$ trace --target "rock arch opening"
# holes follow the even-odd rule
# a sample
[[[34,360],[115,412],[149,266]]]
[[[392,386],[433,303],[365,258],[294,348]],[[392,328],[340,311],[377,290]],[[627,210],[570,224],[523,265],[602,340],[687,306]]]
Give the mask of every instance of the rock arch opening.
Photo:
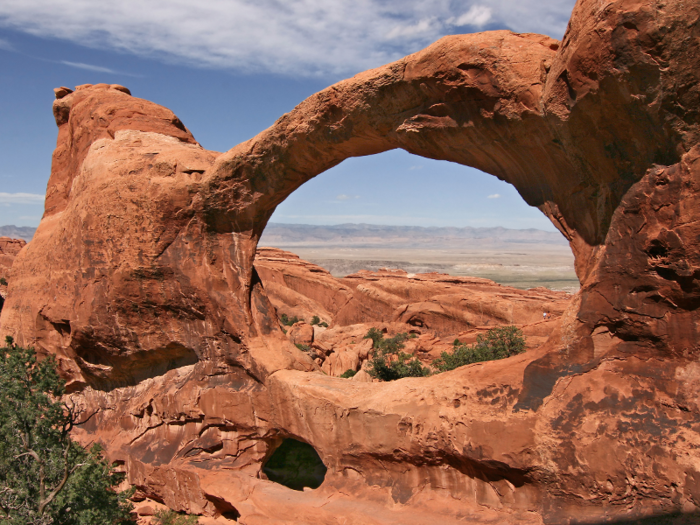
[[[306,487],[313,489],[318,488],[324,481],[327,469],[320,457],[312,445],[292,438],[284,438],[279,443],[263,466],[262,471],[268,479],[297,491],[301,491]]]
[[[434,272],[460,276],[486,277],[500,283],[524,289],[541,286],[575,292],[579,285],[574,269],[574,258],[568,242],[542,211],[530,206],[512,185],[484,172],[463,165],[420,157],[398,149],[369,156],[350,158],[303,184],[279,204],[262,234],[258,246],[279,248],[293,253],[328,270],[334,277],[342,277],[360,270],[402,269],[412,274]]]

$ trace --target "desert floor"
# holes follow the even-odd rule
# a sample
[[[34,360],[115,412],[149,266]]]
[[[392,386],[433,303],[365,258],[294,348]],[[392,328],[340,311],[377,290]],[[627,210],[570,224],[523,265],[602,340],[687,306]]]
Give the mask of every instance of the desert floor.
[[[502,284],[524,289],[542,286],[555,290],[578,291],[579,283],[574,271],[574,259],[568,244],[493,242],[485,241],[466,246],[462,243],[456,247],[424,248],[388,245],[381,246],[335,245],[299,242],[284,243],[276,242],[274,247],[290,251],[329,270],[334,276],[341,277],[362,269],[375,270],[383,267],[403,269],[410,273],[438,272],[458,276],[486,277]]]

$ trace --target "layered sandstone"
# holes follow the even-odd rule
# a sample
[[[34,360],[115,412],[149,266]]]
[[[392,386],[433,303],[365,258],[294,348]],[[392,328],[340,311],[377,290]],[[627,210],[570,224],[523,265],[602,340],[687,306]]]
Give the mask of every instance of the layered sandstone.
[[[445,351],[451,352],[455,338],[471,345],[478,336],[497,326],[514,325],[523,330],[529,350],[537,348],[546,341],[572,297],[567,293],[552,291],[544,288],[525,290],[500,285],[488,279],[457,277],[437,273],[409,274],[402,270],[362,271],[341,279],[333,277],[328,271],[289,252],[273,248],[259,248],[255,260],[255,267],[270,300],[280,317],[299,318],[303,321],[289,328],[287,335],[292,343],[310,347],[310,355],[326,374],[338,377],[349,369],[360,371],[371,356],[371,340],[363,339],[370,328],[376,328],[391,336],[404,332],[416,338],[407,341],[404,351],[417,357],[428,366]],[[314,316],[331,327],[309,325]],[[543,313],[548,313],[548,319],[543,320]]]
[[[2,309],[7,293],[8,283],[10,279],[10,272],[16,256],[26,244],[26,241],[19,239],[15,239],[8,237],[0,237],[0,310]]]
[[[0,319],[0,333],[57,356],[77,401],[94,415],[75,435],[84,443],[99,439],[144,496],[181,510],[221,517],[239,515],[241,523],[423,523],[587,523],[659,513],[694,512],[700,507],[700,370],[698,363],[699,219],[700,7],[696,2],[636,0],[578,0],[562,43],[543,36],[502,31],[445,37],[421,52],[339,83],[307,99],[259,135],[223,154],[203,150],[171,111],[131,96],[120,86],[100,85],[58,90],[54,110],[59,131],[43,219],[32,242],[15,259],[8,298]],[[351,156],[367,155],[399,147],[412,153],[477,167],[513,184],[527,202],[546,213],[571,242],[582,286],[543,346],[510,359],[465,367],[432,377],[384,383],[351,381],[324,375],[314,361],[285,337],[254,262],[258,239],[275,207],[304,182]],[[329,470],[322,486],[314,491],[293,492],[264,478],[260,468],[282,437],[291,436],[313,445]]]
[[[27,243],[21,239],[15,239],[7,237],[0,237],[0,277],[9,280],[10,268],[11,270],[15,258],[20,251]]]
[[[488,279],[469,277],[456,277],[438,273],[410,274],[402,270],[361,271],[341,279],[333,277],[328,271],[289,252],[272,248],[260,248],[255,259],[255,268],[262,281],[268,296],[278,312],[308,320],[317,315],[321,321],[343,326],[351,324],[371,322],[395,322],[428,329],[441,336],[446,336],[478,326],[494,326],[506,324],[526,325],[542,320],[544,311],[560,317],[568,303],[571,295],[542,288],[525,290],[500,285]]]

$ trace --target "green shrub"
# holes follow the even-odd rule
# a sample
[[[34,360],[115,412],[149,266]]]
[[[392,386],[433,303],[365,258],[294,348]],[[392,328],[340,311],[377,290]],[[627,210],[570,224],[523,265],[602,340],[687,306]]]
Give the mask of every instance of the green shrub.
[[[324,322],[321,322],[317,324],[319,325],[317,326],[321,327],[325,327],[327,328],[329,326],[328,323]]]
[[[310,346],[299,343],[296,343],[295,346],[300,350],[305,352],[309,352],[311,349],[311,347]]]
[[[298,322],[303,321],[305,320],[299,318],[296,316],[289,318],[286,314],[282,314],[280,318],[281,323],[285,326],[291,326]]]
[[[348,369],[338,377],[348,379],[354,377],[357,373],[358,372],[352,369]]]
[[[373,340],[373,349],[368,372],[371,376],[382,381],[390,381],[408,377],[421,377],[430,375],[430,370],[422,365],[418,359],[402,351],[405,341],[410,337],[405,333],[400,333],[390,338],[385,339],[383,333],[375,328],[371,328],[364,338]]]
[[[373,342],[373,348],[379,348],[380,343],[383,341],[384,335],[379,329],[375,328],[371,328],[364,337],[364,339],[371,339]]]
[[[513,326],[491,328],[485,335],[478,335],[476,343],[472,346],[460,343],[458,339],[454,340],[452,353],[442,352],[441,357],[433,361],[433,366],[442,372],[448,371],[464,365],[480,362],[506,358],[524,352],[526,343],[521,330]]]
[[[164,510],[156,511],[154,516],[156,525],[196,525],[199,523],[197,515],[188,515],[180,514],[170,509]]]
[[[4,277],[2,278],[0,278],[0,285],[7,286],[8,282],[7,281]]]
[[[49,524],[58,525],[136,525],[130,515],[132,506],[127,499],[134,491],[118,493],[113,489],[124,479],[105,459],[99,446],[95,445],[88,451],[70,439],[70,431],[82,415],[72,404],[61,402],[65,383],[58,375],[53,357],[38,360],[34,349],[16,346],[11,337],[6,337],[6,346],[0,349],[0,523],[7,525]]]
[[[314,325],[319,325],[320,323],[320,319],[318,316],[314,315],[312,318],[311,323],[309,323],[313,326]]]

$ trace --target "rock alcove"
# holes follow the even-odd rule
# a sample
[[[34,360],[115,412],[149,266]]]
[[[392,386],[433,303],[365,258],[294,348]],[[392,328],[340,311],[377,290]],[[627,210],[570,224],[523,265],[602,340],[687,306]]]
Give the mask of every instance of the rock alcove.
[[[283,438],[264,464],[262,471],[270,480],[295,490],[303,490],[304,488],[317,489],[323,482],[327,469],[315,449],[310,445],[292,438]]]
[[[57,90],[54,112],[59,129],[43,219],[32,242],[17,255],[0,321],[0,333],[55,357],[78,402],[95,415],[74,434],[85,443],[101,440],[111,458],[122,462],[140,497],[162,501],[176,510],[215,516],[228,504],[250,523],[336,523],[339,514],[357,522],[400,523],[592,523],[653,515],[696,512],[700,505],[700,382],[697,303],[700,292],[698,120],[700,105],[700,8],[696,3],[578,0],[564,40],[502,31],[446,37],[422,51],[334,85],[307,99],[258,136],[222,154],[204,150],[171,111],[107,84]],[[542,210],[571,242],[581,287],[544,346],[506,361],[466,367],[435,377],[365,384],[326,376],[283,335],[254,263],[258,239],[276,206],[301,184],[347,158],[394,149],[472,166],[514,184],[527,203]],[[294,492],[259,476],[272,435],[294,435],[315,448],[329,469],[317,490]],[[169,359],[168,348],[185,349],[197,362],[168,371],[138,364]]]

